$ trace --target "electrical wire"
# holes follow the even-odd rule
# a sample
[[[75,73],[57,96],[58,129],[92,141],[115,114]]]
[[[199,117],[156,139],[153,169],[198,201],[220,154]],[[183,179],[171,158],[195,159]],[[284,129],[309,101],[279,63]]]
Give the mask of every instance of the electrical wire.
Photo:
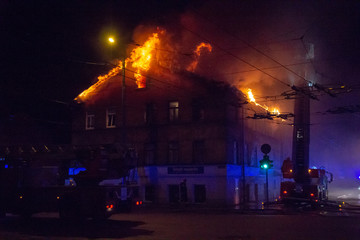
[[[182,25],[183,28],[196,36],[210,43],[217,48],[222,51],[233,57],[238,60],[256,69],[264,74],[281,83],[286,86],[291,87],[289,84],[264,71],[258,67],[245,60],[234,54],[230,52],[225,49],[214,43],[208,39],[193,31]]]
[[[217,28],[222,30],[224,32],[236,39],[240,41],[247,46],[252,49],[264,56],[268,58],[288,71],[297,76],[301,79],[305,81],[306,83],[310,83],[312,82],[306,79],[302,76],[298,74],[278,61],[269,55],[267,54],[255,47],[251,44],[228,31],[228,30],[223,28],[211,21],[207,19],[200,14],[198,12],[194,11],[195,14],[201,17],[213,25]],[[270,76],[275,79],[279,81],[278,79],[266,73],[267,74],[266,75]],[[265,73],[265,72],[256,67],[256,69],[264,73]],[[286,86],[287,84],[290,88],[290,85],[285,83]],[[183,27],[188,30],[184,25]],[[284,82],[280,81],[281,82],[284,84]],[[250,63],[244,62],[248,64]],[[250,66],[254,67],[253,65]],[[232,56],[234,55],[232,54],[231,54]]]

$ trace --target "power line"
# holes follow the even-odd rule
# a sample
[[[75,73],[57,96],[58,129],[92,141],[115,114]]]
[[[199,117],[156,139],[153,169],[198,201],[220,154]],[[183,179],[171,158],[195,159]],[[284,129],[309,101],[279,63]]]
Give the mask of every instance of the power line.
[[[221,74],[224,75],[228,75],[237,74],[249,72],[258,71],[253,69],[251,70],[247,70],[235,72]],[[311,63],[306,61],[304,62],[295,63],[286,65],[284,66],[295,66],[308,64]],[[269,70],[279,68],[281,68],[281,66],[271,66],[273,67],[260,68],[263,70]]]
[[[264,56],[270,59],[274,62],[300,78],[306,82],[309,83],[311,82],[295,72],[278,61],[274,59],[274,58],[263,52],[246,41],[233,34],[226,29],[223,28],[211,21],[207,19],[200,14],[198,12],[194,11],[195,14],[201,17],[212,24],[219,29],[220,29],[229,35],[239,40],[244,44],[250,48],[254,50]],[[270,75],[271,77],[279,81],[279,80]],[[259,68],[256,68],[260,71],[264,73],[263,71],[259,70]],[[286,84],[286,85],[290,86],[291,85]],[[301,39],[300,37],[299,40]],[[268,75],[269,77],[269,74],[267,74]],[[281,82],[283,83],[282,80]],[[231,55],[233,55],[232,53]]]
[[[189,29],[183,25],[182,27],[186,30],[204,40],[210,43],[216,47],[217,48],[231,56],[240,61],[254,68],[268,76],[281,83],[286,86],[291,87],[289,84],[277,78],[266,72],[254,65],[232,53],[223,48],[216,44],[212,42],[208,39]]]

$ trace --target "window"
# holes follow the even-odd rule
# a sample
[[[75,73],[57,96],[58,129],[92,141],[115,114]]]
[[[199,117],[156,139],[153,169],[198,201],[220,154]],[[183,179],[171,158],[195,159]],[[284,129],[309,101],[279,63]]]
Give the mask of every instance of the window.
[[[155,193],[156,195],[155,190],[155,186],[153,185],[149,185],[145,186],[145,200],[147,201],[151,201],[151,202],[155,201],[155,195],[156,197]]]
[[[193,100],[192,105],[192,117],[193,121],[200,121],[204,120],[204,109],[200,101],[198,100]]]
[[[233,141],[233,164],[238,164],[238,154],[239,156],[238,151],[238,143],[237,141]]]
[[[106,119],[107,117],[106,122],[106,127],[108,128],[112,128],[116,127],[115,120],[116,122],[116,109],[114,108],[108,108],[107,110]]]
[[[153,103],[149,103],[147,104],[146,104],[145,108],[144,119],[146,124],[151,124],[155,122],[155,105]]]
[[[193,163],[204,163],[205,157],[205,145],[204,140],[197,140],[193,142]]]
[[[169,201],[171,203],[178,203],[180,200],[180,196],[179,185],[177,184],[170,184],[172,185],[168,185]]]
[[[171,163],[178,163],[179,161],[179,146],[178,142],[174,141],[172,142],[170,142],[168,146],[168,162]]]
[[[86,124],[85,128],[88,130],[94,129],[94,127],[95,115],[91,113],[88,113],[87,111],[86,116]]]
[[[151,143],[146,143],[148,144],[145,144],[144,148],[144,152],[145,164],[147,165],[151,165],[155,163],[155,144]]]
[[[177,121],[179,118],[179,102],[177,101],[171,101],[173,102],[169,102],[169,120],[170,122]]]
[[[195,203],[204,203],[206,200],[206,189],[205,185],[194,185],[194,199]]]

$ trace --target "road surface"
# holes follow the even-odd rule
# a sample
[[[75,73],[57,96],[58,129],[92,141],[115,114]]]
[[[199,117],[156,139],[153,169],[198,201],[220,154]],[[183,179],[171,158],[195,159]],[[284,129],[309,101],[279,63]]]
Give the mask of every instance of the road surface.
[[[110,219],[102,222],[97,222],[89,220],[78,222],[64,222],[59,219],[57,214],[39,214],[29,220],[24,220],[18,217],[9,216],[4,220],[0,220],[0,240],[6,240],[22,239],[27,240],[74,240],[97,239],[146,240],[283,240],[323,240],[356,240],[360,239],[360,214],[348,214],[341,212],[316,212],[294,213],[282,215],[269,213],[264,214],[212,211],[144,211],[140,212],[113,215]]]

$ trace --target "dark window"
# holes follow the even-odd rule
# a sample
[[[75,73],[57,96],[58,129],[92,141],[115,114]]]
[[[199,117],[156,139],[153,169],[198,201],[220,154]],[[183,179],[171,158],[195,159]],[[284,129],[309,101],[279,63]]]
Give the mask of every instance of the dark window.
[[[197,140],[193,142],[193,163],[204,163],[205,157],[205,144],[204,140]]]
[[[192,117],[193,121],[200,121],[204,120],[204,114],[205,116],[204,108],[200,101],[198,100],[194,100],[192,103]]]
[[[146,124],[151,124],[155,123],[155,105],[153,103],[149,103],[147,104],[146,104],[145,108],[144,119]]]
[[[258,190],[258,184],[255,184],[254,190],[255,200],[257,203],[259,201]]]
[[[179,102],[177,101],[171,101],[173,102],[169,102],[169,120],[170,122],[177,121],[179,118]]]
[[[250,186],[251,185],[247,184],[245,186],[245,202],[249,202],[250,198]]]
[[[186,202],[188,201],[187,190],[186,180],[184,179],[180,184],[180,201],[182,202]]]
[[[106,127],[109,128],[113,128],[117,125],[115,124],[116,118],[116,109],[114,108],[109,108],[107,109],[106,122]]]
[[[206,189],[205,185],[194,185],[194,199],[195,203],[202,203],[206,202]]]
[[[86,113],[86,124],[85,128],[88,130],[94,129],[95,119],[95,115],[91,113]]]
[[[155,186],[153,185],[148,185],[146,186],[145,187],[145,200],[147,201],[151,201],[151,202],[155,201]]]
[[[172,141],[174,142],[170,142],[168,146],[168,162],[171,163],[178,163],[179,161],[179,145],[177,141]]]
[[[179,185],[177,184],[172,184],[174,185],[170,185],[168,186],[169,192],[169,202],[171,203],[175,203],[179,202],[180,198],[180,196],[179,191],[180,193]]]
[[[238,164],[238,155],[239,157],[238,150],[238,143],[237,141],[233,141],[233,164]]]
[[[146,145],[145,143],[144,150],[145,157],[144,155],[145,160],[145,164],[147,165],[151,165],[155,163],[155,153],[156,147],[155,149],[155,144],[151,143],[147,143]]]

